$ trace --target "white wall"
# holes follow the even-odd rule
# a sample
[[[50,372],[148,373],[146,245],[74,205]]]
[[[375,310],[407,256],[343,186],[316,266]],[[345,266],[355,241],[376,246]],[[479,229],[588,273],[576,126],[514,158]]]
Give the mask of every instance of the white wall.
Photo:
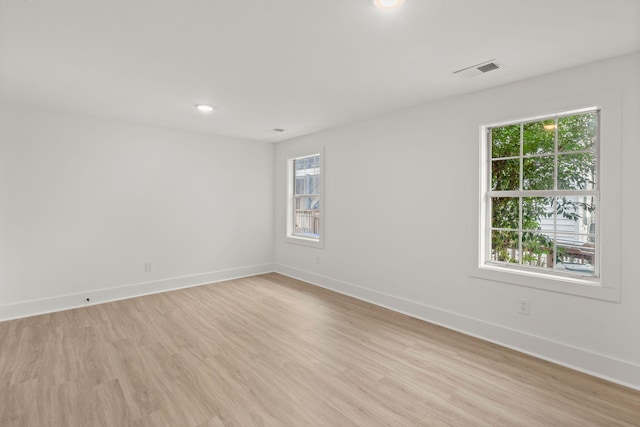
[[[497,342],[604,377],[640,388],[640,269],[638,265],[640,234],[640,190],[640,55],[631,55],[572,69],[478,93],[447,100],[278,144],[276,148],[275,225],[275,262],[278,271]],[[584,97],[618,88],[622,94],[622,218],[622,293],[621,304],[473,278],[468,267],[475,261],[478,217],[479,126],[499,121],[523,118],[535,110],[523,104],[539,106],[538,114],[555,112],[550,106],[565,98]],[[325,146],[325,249],[298,246],[285,242],[285,159],[294,151],[299,152],[306,146],[311,152]],[[517,313],[518,298],[531,299],[531,316]]]
[[[171,130],[86,116],[0,105],[0,320],[76,306],[90,296],[91,303],[273,270],[273,145]],[[153,272],[144,272],[144,261],[153,261]]]
[[[275,258],[278,271],[599,375],[640,389],[640,268],[636,268],[640,235],[638,224],[640,172],[640,56],[634,54],[478,93],[452,99],[278,144],[274,149],[272,145],[177,131],[79,115],[0,105],[0,320],[77,306],[88,296],[91,303],[269,271]],[[478,201],[478,126],[496,121],[523,117],[523,98],[543,108],[551,101],[594,93],[617,88],[622,94],[622,246],[622,296],[620,304],[473,278],[468,268],[475,255]],[[285,243],[285,158],[306,148],[313,152],[325,146],[325,220],[324,250]],[[531,299],[531,316],[517,314],[518,298]],[[155,271],[144,273],[144,261],[153,261]],[[364,205],[368,208],[358,216],[353,214]]]

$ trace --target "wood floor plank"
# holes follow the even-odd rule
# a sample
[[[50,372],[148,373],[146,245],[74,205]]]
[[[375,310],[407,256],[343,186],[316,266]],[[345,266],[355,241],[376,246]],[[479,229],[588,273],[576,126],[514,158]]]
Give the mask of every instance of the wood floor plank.
[[[0,426],[81,426],[186,426],[527,426],[640,426],[640,392],[626,388],[468,336],[276,274],[269,274],[0,323]]]

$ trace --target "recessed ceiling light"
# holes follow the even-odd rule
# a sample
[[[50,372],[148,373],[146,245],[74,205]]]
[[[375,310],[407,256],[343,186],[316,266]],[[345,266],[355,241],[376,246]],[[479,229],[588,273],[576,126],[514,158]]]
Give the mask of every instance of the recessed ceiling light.
[[[373,3],[377,8],[385,10],[393,9],[398,7],[402,5],[405,1],[406,0],[373,0]]]
[[[196,107],[199,111],[207,113],[210,112],[211,112],[215,109],[212,106],[204,104],[197,104]]]

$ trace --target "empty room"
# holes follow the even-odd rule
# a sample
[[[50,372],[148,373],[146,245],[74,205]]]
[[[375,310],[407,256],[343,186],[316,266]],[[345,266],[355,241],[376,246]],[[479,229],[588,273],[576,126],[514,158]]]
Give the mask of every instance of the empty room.
[[[0,427],[423,426],[640,426],[640,267],[640,106],[640,0],[286,0],[188,1],[0,0]]]

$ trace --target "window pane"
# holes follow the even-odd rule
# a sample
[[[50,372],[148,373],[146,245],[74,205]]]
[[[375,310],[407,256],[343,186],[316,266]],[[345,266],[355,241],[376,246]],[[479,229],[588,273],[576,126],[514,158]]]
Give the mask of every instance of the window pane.
[[[311,175],[309,176],[308,177],[308,187],[306,195],[307,194],[319,194],[319,189],[320,179],[319,175]]]
[[[524,131],[523,142],[523,155],[537,154],[554,153],[555,149],[555,119],[548,119],[540,121],[523,124]]]
[[[577,153],[558,156],[558,189],[569,190],[594,189],[596,179],[595,174],[596,166],[596,162],[594,153]]]
[[[311,210],[318,210],[320,206],[320,199],[317,197],[295,197],[295,203],[296,209]]]
[[[573,151],[594,149],[597,142],[598,116],[598,112],[590,112],[590,113],[558,118],[558,151]]]
[[[295,186],[295,194],[320,194],[320,156],[314,156],[312,157],[302,158],[294,160]]]
[[[320,199],[317,197],[296,197],[294,205],[294,232],[297,234],[302,234],[316,237],[319,236],[319,231]]]
[[[296,182],[295,193],[296,194],[305,194],[305,182],[304,177],[296,177],[295,184]]]
[[[553,267],[553,234],[534,232],[523,232],[522,245],[523,250],[522,259],[522,264],[535,267],[548,268]]]
[[[519,241],[518,243],[519,236],[519,232],[501,231],[492,231],[491,236],[491,248],[492,250],[491,259],[495,261],[500,261],[514,263],[519,263],[519,255],[518,251]]]
[[[554,197],[525,197],[523,200],[523,209],[522,213],[523,217],[522,226],[524,230],[536,231],[539,230],[553,233],[554,221],[553,216],[554,210],[553,206],[554,201]]]
[[[519,197],[514,197],[512,198],[492,198],[492,228],[505,228],[518,230],[519,226]]]
[[[520,176],[520,159],[510,159],[508,160],[496,160],[492,161],[492,189],[498,191],[519,190]]]
[[[520,125],[511,125],[498,128],[491,129],[491,140],[492,146],[491,150],[492,158],[520,156]]]
[[[557,232],[564,233],[575,233],[584,234],[595,233],[596,210],[595,197],[591,196],[583,197],[557,197],[557,215],[556,224]]]
[[[556,241],[556,262],[555,269],[560,270],[587,275],[595,275],[595,269],[594,265],[595,259],[595,241],[592,241],[592,237],[588,235],[572,234],[558,234]]]
[[[525,158],[523,161],[523,190],[552,190],[554,187],[554,156],[546,156],[544,157]]]

